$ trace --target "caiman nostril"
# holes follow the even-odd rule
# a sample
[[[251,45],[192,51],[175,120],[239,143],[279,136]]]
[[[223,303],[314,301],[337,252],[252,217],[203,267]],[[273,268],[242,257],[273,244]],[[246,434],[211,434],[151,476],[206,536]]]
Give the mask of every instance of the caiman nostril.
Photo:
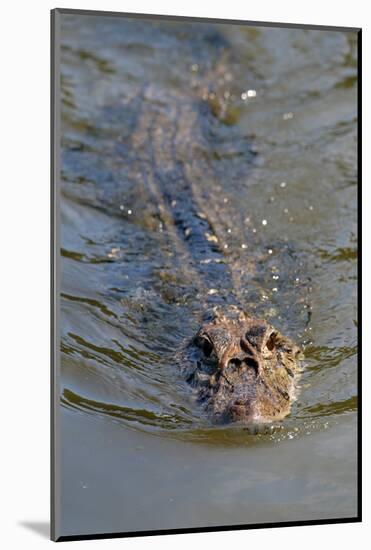
[[[232,367],[233,368],[237,368],[241,366],[242,362],[239,358],[233,358],[229,361],[228,365]]]
[[[257,361],[254,358],[250,357],[246,357],[244,361],[249,368],[250,366],[254,370],[257,375],[259,371],[259,365]]]

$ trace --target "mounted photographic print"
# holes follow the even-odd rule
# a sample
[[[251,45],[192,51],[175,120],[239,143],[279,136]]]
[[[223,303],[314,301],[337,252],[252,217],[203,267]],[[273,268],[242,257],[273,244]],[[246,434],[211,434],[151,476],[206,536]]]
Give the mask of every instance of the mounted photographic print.
[[[359,29],[81,11],[60,9],[52,11],[52,539],[62,540],[360,521],[360,460],[358,338],[358,247],[360,176],[358,170],[360,139],[360,70],[361,34]]]

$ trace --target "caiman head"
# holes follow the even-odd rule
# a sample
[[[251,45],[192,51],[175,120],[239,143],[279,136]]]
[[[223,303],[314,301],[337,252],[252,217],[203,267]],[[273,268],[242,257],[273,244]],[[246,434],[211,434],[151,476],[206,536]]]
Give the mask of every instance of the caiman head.
[[[247,424],[257,424],[278,421],[288,414],[295,395],[295,383],[300,371],[299,366],[300,350],[291,340],[278,332],[275,328],[265,321],[251,317],[236,309],[233,313],[215,315],[214,319],[201,327],[193,341],[194,351],[193,355],[195,368],[188,377],[188,381],[198,390],[198,400],[204,404],[213,421],[218,423],[239,422]]]

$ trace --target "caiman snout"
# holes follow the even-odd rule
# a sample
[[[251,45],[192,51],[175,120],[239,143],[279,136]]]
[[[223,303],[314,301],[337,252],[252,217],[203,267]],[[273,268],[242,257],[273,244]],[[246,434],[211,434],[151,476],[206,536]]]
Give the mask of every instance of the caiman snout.
[[[214,421],[221,422],[242,421],[246,423],[270,422],[281,419],[288,414],[295,395],[295,381],[300,368],[298,362],[300,350],[291,340],[283,336],[271,325],[264,320],[253,318],[235,308],[227,314],[217,314],[212,321],[203,325],[193,341],[197,349],[195,367],[189,378],[190,383],[198,389],[198,399],[202,402]]]

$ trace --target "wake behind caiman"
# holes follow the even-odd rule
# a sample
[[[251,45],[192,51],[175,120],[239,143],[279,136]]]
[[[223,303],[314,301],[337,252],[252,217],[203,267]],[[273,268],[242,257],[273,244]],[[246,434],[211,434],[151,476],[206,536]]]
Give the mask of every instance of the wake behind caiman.
[[[215,145],[221,133],[228,132],[221,141],[224,155],[232,159],[242,151],[253,159],[255,153],[248,142],[229,130],[238,116],[237,94],[233,89],[233,80],[230,70],[230,59],[227,64],[221,56],[213,68],[193,71],[191,85],[183,92],[153,83],[145,84],[124,109],[133,113],[131,127],[122,141],[127,167],[128,182],[133,182],[133,197],[145,196],[144,204],[126,212],[133,222],[154,230],[160,229],[175,262],[186,264],[183,277],[197,287],[204,312],[201,327],[191,342],[178,351],[185,378],[196,391],[197,401],[202,404],[213,422],[242,422],[248,424],[257,424],[277,421],[288,415],[295,396],[296,383],[299,373],[299,348],[269,323],[245,311],[246,305],[243,300],[244,274],[254,269],[254,257],[241,256],[241,247],[227,238],[233,225],[238,228],[239,221],[233,208],[225,198],[221,182],[205,156],[205,151],[215,154]],[[96,200],[104,205],[104,194]],[[109,201],[113,197],[110,189]]]

